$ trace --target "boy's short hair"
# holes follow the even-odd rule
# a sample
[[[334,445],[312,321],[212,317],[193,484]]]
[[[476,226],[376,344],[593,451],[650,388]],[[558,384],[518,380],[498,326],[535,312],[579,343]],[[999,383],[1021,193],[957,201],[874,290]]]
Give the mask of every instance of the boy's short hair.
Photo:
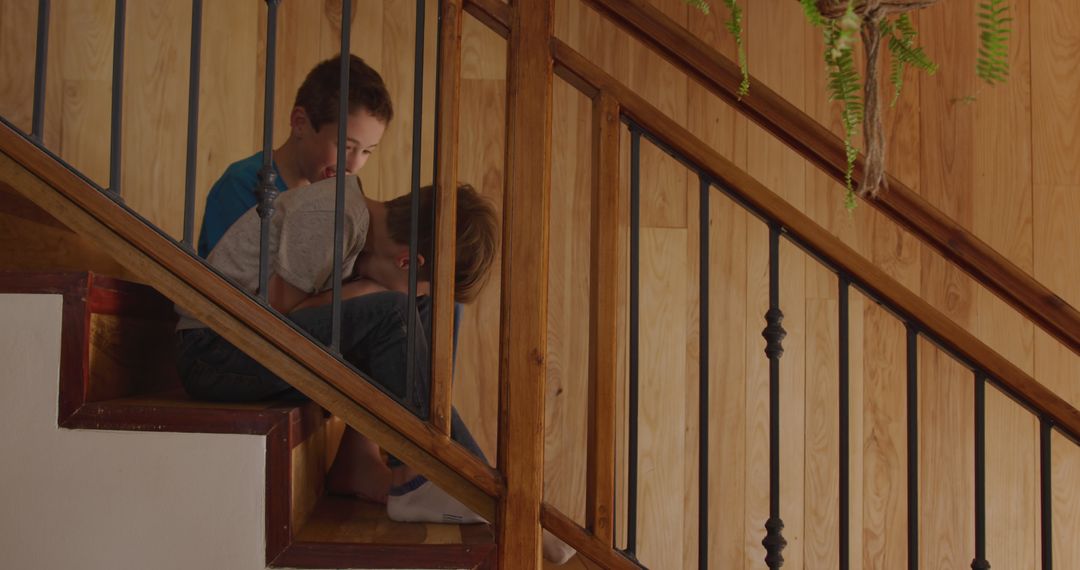
[[[339,116],[340,82],[340,55],[321,62],[310,71],[298,90],[294,106],[304,109],[313,128],[317,131],[325,124],[335,122]],[[389,123],[393,116],[393,108],[389,93],[381,76],[356,55],[350,55],[349,86],[349,114],[364,109],[384,123]]]
[[[455,301],[465,303],[474,300],[485,283],[495,256],[498,237],[498,225],[497,216],[491,203],[469,184],[460,184],[457,190]],[[418,238],[418,253],[428,261],[418,268],[418,280],[431,280],[431,270],[434,251],[433,224],[424,222],[434,219],[434,202],[435,192],[433,186],[426,186],[420,189],[420,198]],[[396,243],[408,245],[410,238],[412,195],[406,194],[386,202],[389,235]]]

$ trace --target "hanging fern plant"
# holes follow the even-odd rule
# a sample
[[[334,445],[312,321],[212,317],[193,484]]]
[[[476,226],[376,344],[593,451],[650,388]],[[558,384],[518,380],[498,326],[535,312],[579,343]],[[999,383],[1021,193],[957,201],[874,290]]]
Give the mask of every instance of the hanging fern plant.
[[[883,42],[892,55],[889,81],[893,89],[890,106],[895,105],[902,90],[906,68],[913,67],[934,75],[938,67],[917,44],[917,33],[907,12],[934,4],[939,0],[799,0],[809,24],[823,29],[830,99],[839,103],[846,155],[845,184],[847,188],[845,205],[852,210],[856,203],[852,177],[859,152],[852,144],[858,124],[862,122],[866,152],[864,175],[858,194],[864,196],[874,196],[885,187],[885,145],[877,86],[878,51]],[[1004,81],[1008,75],[1008,42],[1011,20],[1007,0],[984,0],[976,13],[980,29],[980,44],[976,67],[978,77],[991,86]],[[724,25],[736,42],[742,79],[738,93],[740,98],[749,92],[749,78],[743,41],[742,10],[736,0],[723,0],[729,15]],[[860,33],[867,56],[866,79],[859,94],[861,79],[855,65],[854,46]],[[708,15],[709,6],[706,0],[684,0]]]

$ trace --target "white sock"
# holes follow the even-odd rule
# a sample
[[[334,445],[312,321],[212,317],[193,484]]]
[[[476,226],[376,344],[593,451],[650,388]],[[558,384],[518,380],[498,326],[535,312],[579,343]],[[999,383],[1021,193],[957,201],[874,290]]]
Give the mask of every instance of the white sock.
[[[387,514],[392,520],[400,522],[411,522],[468,524],[488,522],[453,497],[446,493],[430,481],[425,481],[419,486],[402,494],[391,493],[387,501]]]
[[[572,557],[576,554],[576,550],[546,530],[544,530],[542,537],[542,552],[545,559],[556,565],[561,565],[566,563]]]

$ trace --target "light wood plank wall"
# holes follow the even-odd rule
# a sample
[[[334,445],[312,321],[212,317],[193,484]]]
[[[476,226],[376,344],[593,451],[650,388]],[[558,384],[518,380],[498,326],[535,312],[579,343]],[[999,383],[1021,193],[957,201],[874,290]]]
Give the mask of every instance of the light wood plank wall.
[[[981,88],[974,77],[974,2],[944,2],[914,17],[927,51],[942,67],[936,76],[909,74],[899,103],[887,111],[890,171],[1073,304],[1080,307],[1080,231],[1080,104],[1080,18],[1070,0],[1013,0],[1012,77],[998,89]],[[556,33],[742,167],[1075,404],[1080,406],[1080,360],[868,206],[846,214],[836,184],[701,88],[574,0],[558,0]],[[642,142],[642,284],[640,558],[654,568],[682,568],[694,565],[697,545],[698,178],[648,143]],[[767,368],[760,334],[767,302],[767,230],[730,200],[715,192],[710,203],[710,562],[714,568],[763,568],[762,526],[767,514]],[[787,568],[829,568],[837,566],[838,471],[836,278],[788,243],[782,247],[782,303],[788,335],[782,362],[783,492]],[[587,99],[559,80],[555,81],[546,470],[546,500],[583,522],[589,243],[590,107]],[[902,568],[906,566],[904,325],[853,290],[851,419],[852,557],[854,568]],[[181,231],[190,2],[129,2],[124,129],[124,193],[129,204],[177,237]],[[920,341],[920,441],[921,563],[927,568],[968,566],[973,550],[971,376],[931,345]],[[107,184],[113,5],[110,0],[53,0],[45,142],[103,186]],[[264,2],[206,1],[198,160],[198,216],[210,184],[228,164],[261,146]],[[989,560],[997,568],[1038,568],[1038,424],[1002,393],[988,391]],[[394,97],[397,116],[363,175],[367,190],[382,198],[399,195],[410,187],[413,3],[353,0],[353,50],[381,71]],[[462,67],[461,178],[474,184],[501,209],[505,131],[505,40],[466,16]],[[744,2],[746,41],[752,74],[838,132],[836,110],[825,96],[821,35],[806,25],[796,3]],[[493,278],[479,301],[468,308],[459,347],[455,402],[493,463],[496,439],[499,283]],[[313,64],[337,52],[340,11],[337,0],[284,1],[280,12],[275,141],[283,141],[295,89]],[[26,130],[30,124],[35,3],[0,0],[0,112]],[[1063,484],[1054,490],[1058,567],[1080,566],[1074,543],[1080,488]],[[722,7],[703,17],[676,0],[655,0],[669,16],[730,57],[735,44],[722,26]],[[1055,481],[1076,480],[1078,450],[1056,436]],[[625,512],[625,431],[620,449],[619,512]],[[422,181],[431,180],[431,144],[425,144]],[[434,83],[428,74],[424,116],[431,117]],[[625,384],[620,387],[620,426],[627,422]],[[429,3],[427,38],[434,38],[434,3]],[[430,70],[436,52],[429,40],[426,62]]]

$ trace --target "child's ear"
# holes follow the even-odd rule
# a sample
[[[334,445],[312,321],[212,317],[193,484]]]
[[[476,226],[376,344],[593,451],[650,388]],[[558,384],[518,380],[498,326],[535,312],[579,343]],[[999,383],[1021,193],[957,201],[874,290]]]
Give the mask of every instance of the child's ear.
[[[408,270],[409,266],[409,253],[407,248],[398,256],[396,263],[397,267],[401,270]],[[418,253],[417,258],[417,264],[418,268],[423,267],[425,263],[424,255]]]
[[[298,106],[293,108],[290,114],[290,126],[291,134],[295,136],[299,136],[303,127],[310,124],[306,111],[301,107]]]

